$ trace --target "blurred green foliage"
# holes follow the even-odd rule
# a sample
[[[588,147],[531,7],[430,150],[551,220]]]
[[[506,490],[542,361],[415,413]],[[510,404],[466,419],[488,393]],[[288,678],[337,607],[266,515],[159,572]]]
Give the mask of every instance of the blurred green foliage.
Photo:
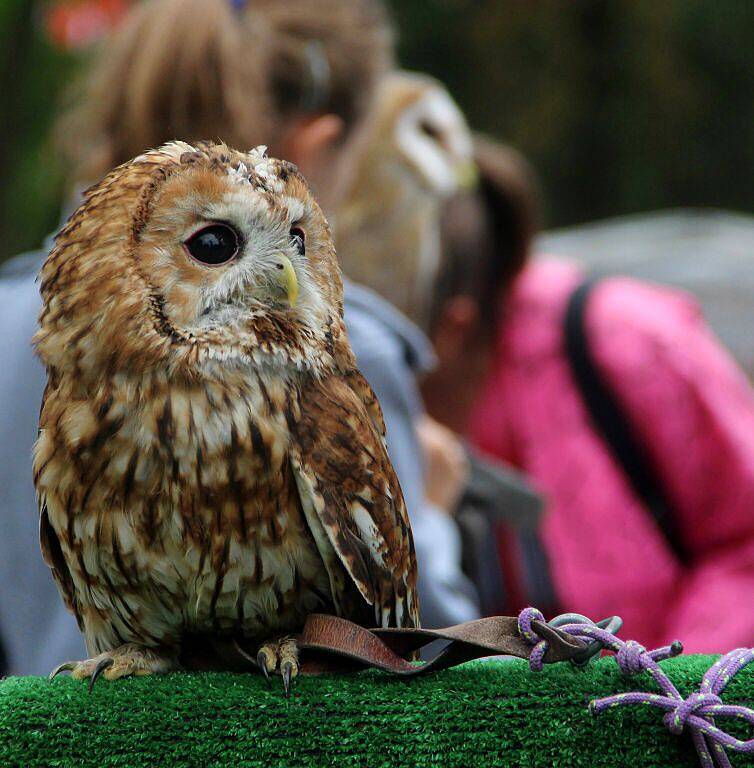
[[[617,214],[682,205],[702,205],[754,211],[754,45],[754,2],[743,0],[394,0],[394,13],[401,31],[400,52],[404,65],[429,71],[447,83],[474,126],[521,148],[540,174],[552,226],[573,223]]]
[[[549,225],[562,225],[628,212],[683,205],[704,205],[754,211],[754,187],[750,179],[754,163],[754,2],[741,0],[391,0],[399,32],[400,60],[408,68],[427,70],[447,83],[474,126],[522,149],[540,175],[547,202]],[[55,108],[77,62],[45,44],[38,4],[23,0],[0,0],[0,85],[3,105],[0,121],[0,259],[38,244],[56,222],[63,185],[62,170],[49,136]]]
[[[43,33],[39,6],[29,0],[0,0],[0,146],[0,260],[26,249],[38,246],[41,241],[57,224],[62,193],[62,166],[49,136],[61,89],[68,81],[75,62],[72,58],[48,46]]]

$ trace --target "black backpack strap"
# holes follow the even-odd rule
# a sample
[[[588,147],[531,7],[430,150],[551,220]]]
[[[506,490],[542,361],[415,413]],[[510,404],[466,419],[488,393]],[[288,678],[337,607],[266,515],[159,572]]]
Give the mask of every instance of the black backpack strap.
[[[688,558],[677,526],[677,518],[674,514],[663,485],[657,476],[645,449],[613,394],[598,370],[592,358],[585,326],[585,314],[589,296],[598,281],[591,277],[581,283],[572,294],[568,303],[564,324],[566,354],[576,383],[596,431],[602,438],[629,481],[634,492],[651,514],[666,540],[667,544],[681,562],[687,562]]]

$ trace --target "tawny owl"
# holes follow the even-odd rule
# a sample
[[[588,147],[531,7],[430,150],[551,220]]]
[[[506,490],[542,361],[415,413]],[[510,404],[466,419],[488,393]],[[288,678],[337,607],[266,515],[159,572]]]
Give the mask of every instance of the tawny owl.
[[[411,533],[399,485],[386,452],[381,410],[368,384],[357,370],[343,324],[342,283],[327,222],[295,165],[266,157],[262,149],[242,154],[220,145],[175,142],[117,168],[92,189],[60,234],[40,276],[44,304],[35,343],[48,374],[34,459],[43,551],[67,606],[75,613],[93,659],[61,665],[77,678],[155,673],[179,667],[188,637],[234,638],[251,646],[264,673],[282,673],[286,688],[297,671],[295,644],[285,637],[299,630],[310,612],[330,612],[369,626],[417,625],[416,568]]]
[[[459,191],[473,185],[476,180],[471,133],[459,109],[443,86],[430,76],[406,72],[395,72],[385,77],[379,87],[371,122],[355,160],[351,178],[334,219],[335,235],[342,267],[346,276],[373,289],[421,325],[426,321],[440,258],[439,224],[443,203]]]

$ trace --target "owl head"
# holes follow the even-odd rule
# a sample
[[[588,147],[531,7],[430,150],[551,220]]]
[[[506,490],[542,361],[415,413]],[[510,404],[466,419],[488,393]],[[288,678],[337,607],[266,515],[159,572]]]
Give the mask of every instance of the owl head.
[[[476,179],[471,132],[460,111],[443,85],[429,76],[401,71],[392,73],[381,81],[368,130],[364,134],[354,160],[350,180],[335,216],[336,237],[342,266],[348,277],[373,289],[417,323],[424,325],[427,320],[440,260],[439,223],[443,204],[456,194],[474,186]]]
[[[399,71],[385,77],[378,90],[374,110],[374,123],[371,129],[371,153],[361,157],[362,164],[367,165],[371,157],[401,169],[402,174],[413,181],[417,188],[432,196],[449,197],[475,181],[471,132],[461,112],[444,86],[432,77],[418,73]]]
[[[73,366],[84,377],[107,367],[109,371],[161,368],[194,376],[236,363],[304,367],[322,359],[312,351],[333,336],[342,323],[342,284],[328,224],[302,176],[291,163],[267,157],[263,147],[243,154],[222,145],[173,142],[119,167],[86,193],[84,202],[56,238],[56,245],[41,271],[41,290],[44,302],[36,344],[42,359],[51,367]]]

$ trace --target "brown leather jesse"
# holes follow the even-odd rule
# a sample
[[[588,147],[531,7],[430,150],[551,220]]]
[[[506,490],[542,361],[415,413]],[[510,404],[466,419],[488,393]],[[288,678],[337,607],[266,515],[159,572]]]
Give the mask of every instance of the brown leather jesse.
[[[496,655],[528,658],[533,647],[519,634],[517,619],[512,617],[489,617],[438,630],[422,629],[367,629],[345,619],[323,614],[313,614],[308,617],[302,632],[296,639],[300,653],[300,674],[310,675],[355,671],[366,668],[375,668],[406,678],[446,669],[471,660]],[[188,638],[184,644],[182,663],[186,669],[240,671],[259,670],[255,658],[236,639]],[[585,643],[544,622],[534,620],[531,627],[549,644],[543,662],[551,663],[575,659],[586,650]],[[445,642],[427,661],[414,661],[424,647],[439,641]]]
[[[302,655],[302,671],[305,675],[368,667],[380,669],[404,677],[413,677],[451,667],[477,658],[500,655],[528,658],[532,648],[519,633],[517,619],[512,617],[492,617],[475,620],[440,630],[420,629],[366,629],[342,618],[315,613],[308,617],[303,631],[297,640]],[[547,641],[548,648],[543,661],[550,663],[572,659],[585,649],[584,643],[543,622],[533,621],[532,626],[541,638]],[[437,641],[447,642],[430,660],[416,663],[411,661],[424,646]]]

